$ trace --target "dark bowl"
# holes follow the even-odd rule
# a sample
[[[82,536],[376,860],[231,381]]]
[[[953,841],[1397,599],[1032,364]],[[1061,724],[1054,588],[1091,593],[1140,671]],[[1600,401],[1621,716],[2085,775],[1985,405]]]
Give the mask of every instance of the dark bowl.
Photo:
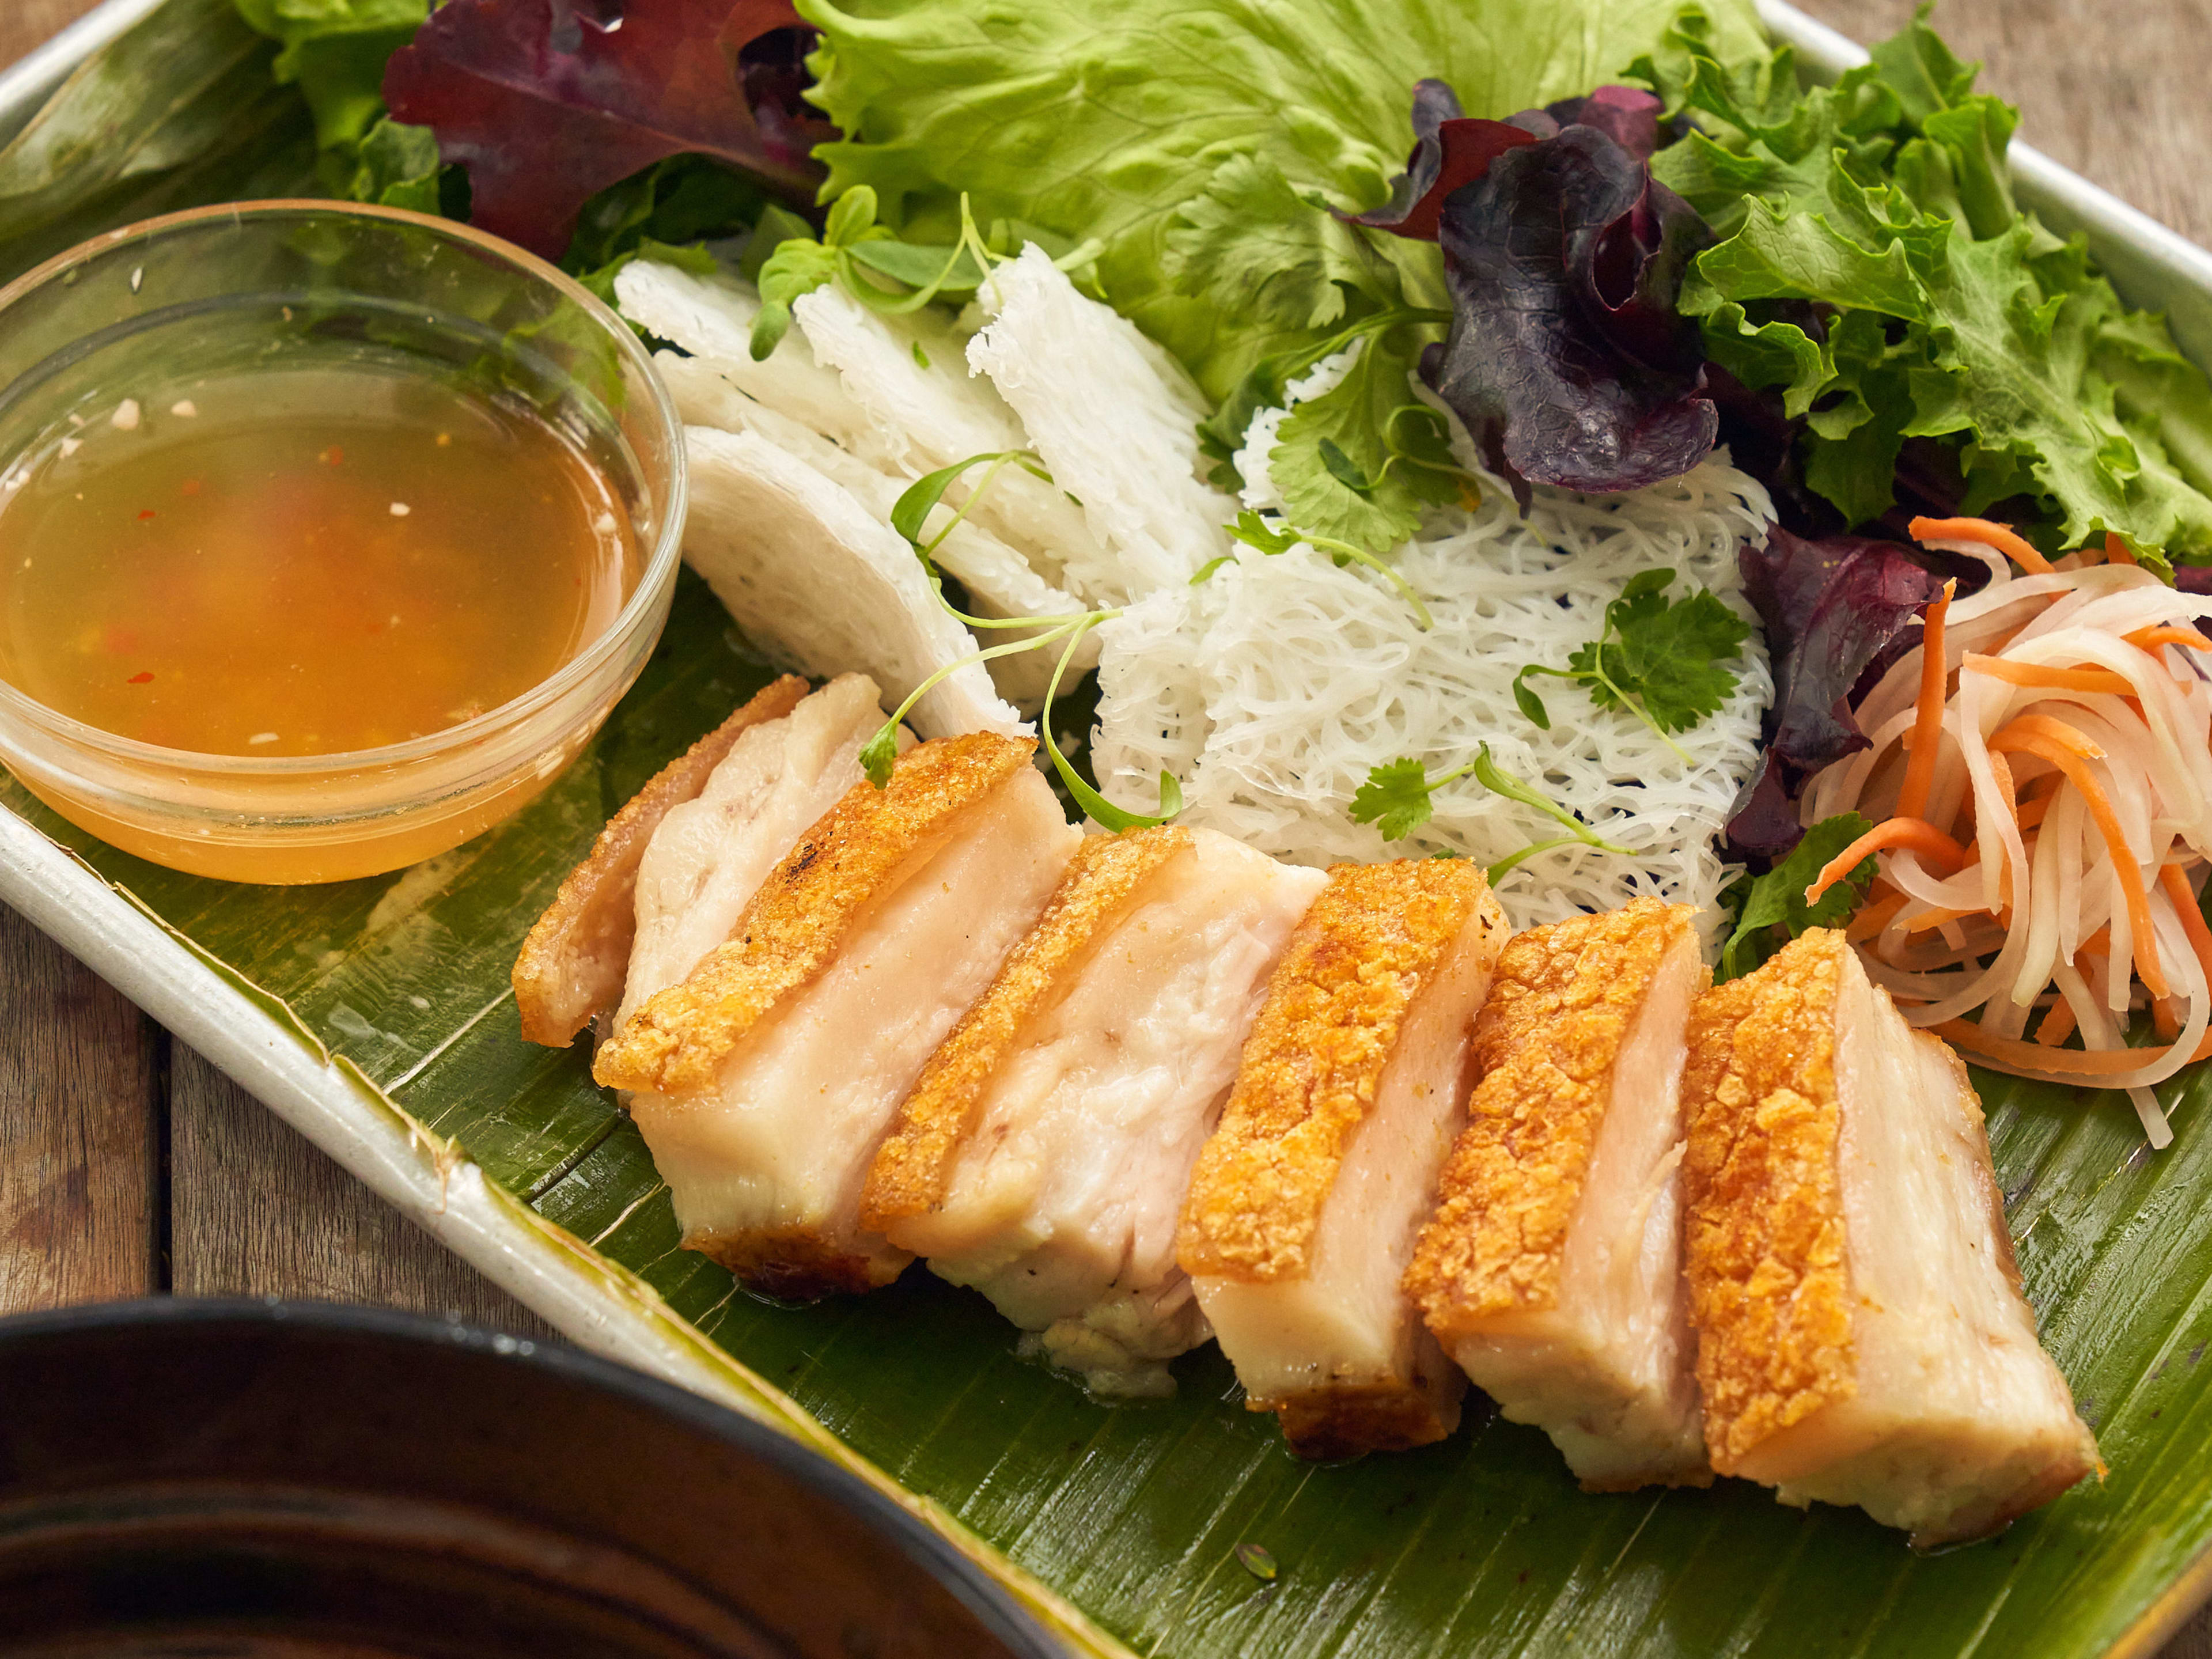
[[[921,1659],[924,1655],[1057,1659],[1061,1650],[991,1581],[929,1528],[859,1480],[784,1437],[680,1389],[583,1353],[397,1312],[320,1304],[151,1300],[0,1319],[0,1654],[74,1659]]]

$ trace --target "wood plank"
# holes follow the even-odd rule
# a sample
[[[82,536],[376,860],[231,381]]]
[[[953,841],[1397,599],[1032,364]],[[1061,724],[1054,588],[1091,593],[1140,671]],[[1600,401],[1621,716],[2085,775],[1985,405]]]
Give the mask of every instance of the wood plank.
[[[558,1342],[559,1334],[392,1207],[194,1052],[179,1042],[173,1049],[170,1098],[172,1287],[180,1296],[255,1295],[368,1304],[448,1316]]]
[[[9,1033],[0,1049],[0,1314],[143,1294],[160,1287],[158,1211],[160,1062],[164,1036],[129,1002],[14,912],[0,906],[0,1029]]]
[[[0,6],[0,65],[10,64],[98,3],[98,0],[5,0]]]

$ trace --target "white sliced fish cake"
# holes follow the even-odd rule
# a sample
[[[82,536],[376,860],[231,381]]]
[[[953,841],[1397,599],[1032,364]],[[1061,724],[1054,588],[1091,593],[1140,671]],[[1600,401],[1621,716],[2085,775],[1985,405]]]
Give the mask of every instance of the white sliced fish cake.
[[[630,1107],[671,1191],[686,1246],[707,1253],[763,1293],[807,1297],[889,1283],[910,1257],[860,1222],[860,1191],[876,1149],[923,1066],[1042,914],[1081,838],[1032,764],[1032,742],[976,732],[919,745],[897,760],[887,788],[860,783],[801,837],[749,902],[728,941],[707,955],[684,981],[651,997],[599,1053],[594,1075],[606,1085],[635,1091]]]
[[[1470,1030],[1508,930],[1480,867],[1462,860],[1338,866],[1294,933],[1247,1045],[1222,1122],[1200,1156],[1184,1212],[1178,1256],[1255,1409],[1277,1412],[1291,1449],[1324,1459],[1432,1443],[1455,1427],[1465,1381],[1428,1332],[1401,1285],[1472,1086]]]
[[[996,267],[976,296],[988,324],[967,346],[968,362],[996,386],[1059,485],[1077,498],[1106,557],[1097,563],[1071,552],[1062,580],[1088,595],[1118,601],[1187,583],[1200,568],[1231,548],[1224,527],[1236,517],[1237,502],[1200,479],[1196,424],[1207,412],[1188,377],[1112,307],[1083,295],[1042,249],[1031,243],[1015,261]]]
[[[616,1030],[650,996],[684,980],[708,953],[730,939],[738,921],[767,876],[805,833],[863,778],[858,752],[880,726],[884,717],[875,683],[862,675],[848,673],[808,696],[781,718],[750,728],[731,747],[696,799],[669,811],[653,836],[636,877],[635,935]]]
[[[1478,1085],[1407,1281],[1434,1336],[1509,1419],[1544,1427],[1588,1490],[1626,1490],[1648,1483],[1709,1485],[1680,1254],[1681,1079],[1690,1008],[1705,980],[1693,910],[1644,898],[1620,910],[1534,928],[1507,943],[1474,1030]]]
[[[862,505],[886,524],[909,481],[880,471],[803,425],[744,394],[703,361],[663,351],[654,360],[687,424],[754,434],[814,468],[848,489]],[[1003,618],[1061,617],[1083,611],[1083,603],[1038,576],[1022,555],[972,520],[962,520],[938,543],[933,561],[965,586],[975,615]],[[1038,711],[1060,653],[1057,647],[994,659],[986,665],[1001,695],[1028,714]],[[1065,684],[1097,665],[1102,646],[1098,633],[1085,635],[1071,659]],[[941,532],[954,510],[941,504],[930,516],[929,531]],[[992,645],[1021,638],[1036,630],[990,629]]]
[[[969,632],[943,610],[908,544],[834,480],[755,434],[687,427],[691,491],[684,552],[754,644],[772,659],[817,675],[852,669],[868,673],[893,702],[902,700],[939,669],[976,649]],[[999,694],[980,662],[957,666],[915,706],[909,721],[926,736],[948,736],[976,730],[1024,734],[1031,729]]]
[[[892,470],[914,477],[980,455],[1023,450],[1031,446],[1021,422],[986,380],[968,374],[963,356],[966,338],[934,316],[887,316],[871,310],[833,284],[799,297],[793,307],[798,327],[818,362],[837,371],[847,395],[875,421],[876,442],[890,452]],[[1108,555],[1085,512],[1058,478],[1048,483],[1018,465],[1002,467],[970,510],[972,519],[1022,552],[1042,577],[1061,582],[1063,568],[1088,568]],[[981,468],[953,484],[945,499],[960,504],[982,483]]]
[[[623,316],[691,355],[691,359],[726,380],[741,392],[831,441],[870,465],[895,471],[899,445],[848,392],[837,372],[817,363],[809,349],[787,339],[766,358],[757,361],[750,356],[750,331],[761,303],[750,285],[728,275],[703,276],[653,260],[635,260],[617,273],[614,288]]]
[[[1928,1548],[1983,1537],[2102,1468],[2094,1437],[2077,1413],[2066,1381],[2041,1346],[2021,1288],[1978,1104],[1962,1063],[1938,1037],[1910,1028],[1838,931],[1811,929],[1752,974],[1707,992],[1692,1010],[1683,1093],[1688,1126],[1686,1253],[1708,1449],[1714,1470],[1774,1486],[1784,1504],[1853,1504]]]
[[[1175,1257],[1176,1221],[1193,1164],[1234,1082],[1239,1051],[1293,927],[1326,878],[1318,872],[1279,865],[1212,832],[1168,827],[1087,838],[1042,920],[926,1069],[870,1171],[862,1218],[950,1280],[980,1289],[1056,1364],[1079,1372],[1102,1394],[1165,1394],[1174,1388],[1164,1362],[1205,1340],[1209,1330]]]

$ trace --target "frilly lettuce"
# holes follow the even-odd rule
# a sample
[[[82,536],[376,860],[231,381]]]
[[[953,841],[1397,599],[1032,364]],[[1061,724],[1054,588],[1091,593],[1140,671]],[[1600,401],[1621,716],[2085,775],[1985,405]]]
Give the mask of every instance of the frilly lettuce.
[[[2003,156],[2017,112],[1996,97],[1972,91],[1974,74],[1918,18],[1833,88],[1800,91],[1788,52],[1742,59],[1692,19],[1640,69],[1698,129],[1654,157],[1653,169],[1727,239],[1698,258],[1680,304],[1704,319],[1708,353],[1750,386],[1779,388],[1789,416],[1804,420],[1803,482],[1852,526],[1876,518],[1891,506],[1899,455],[1910,438],[1938,440],[1956,457],[1968,514],[2023,496],[2015,515],[2043,523],[2051,546],[2076,547],[2117,532],[2140,554],[2212,557],[2205,377],[2183,362],[2159,319],[2128,312],[2085,254],[2015,209]]]
[[[799,13],[823,31],[813,98],[846,136],[815,152],[830,167],[829,195],[863,184],[875,189],[885,220],[917,241],[954,242],[963,190],[979,222],[1012,219],[1103,244],[1097,274],[1113,303],[1186,362],[1211,397],[1224,398],[1261,359],[1311,347],[1360,315],[1395,307],[1441,307],[1447,302],[1435,247],[1368,234],[1324,210],[1379,207],[1413,143],[1407,96],[1418,80],[1447,81],[1471,113],[1495,118],[1585,92],[1660,46],[1683,0],[1621,0],[1602,6],[1547,0],[1060,0],[1050,5],[980,8],[965,0],[799,0]],[[1708,38],[1729,56],[1765,53],[1749,0],[1704,0]]]

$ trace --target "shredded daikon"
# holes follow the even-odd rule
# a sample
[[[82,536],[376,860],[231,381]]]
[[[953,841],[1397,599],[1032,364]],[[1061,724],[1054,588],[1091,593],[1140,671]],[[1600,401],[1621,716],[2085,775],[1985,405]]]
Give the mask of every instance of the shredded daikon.
[[[2178,592],[2128,560],[2023,558],[2024,575],[1990,549],[2021,556],[1996,526],[1954,520],[1913,526],[1926,544],[1982,557],[1993,574],[1981,590],[1930,615],[1929,637],[1941,639],[1943,673],[1923,675],[1924,647],[1917,647],[1890,668],[1853,711],[1872,746],[1829,766],[1808,786],[1800,810],[1807,824],[1855,811],[1879,826],[1822,872],[1832,882],[1875,848],[1880,874],[1853,930],[1873,979],[1890,990],[1911,1023],[1936,1029],[1979,1063],[2014,1075],[2130,1092],[2154,1146],[2168,1145],[2172,1133],[2151,1087],[2212,1053],[2212,938],[2197,908],[2212,844],[2212,643],[2196,627],[2212,614],[2212,599]],[[1908,746],[1915,727],[1938,733],[1924,802],[1910,798]],[[2148,1007],[2160,1030],[2154,1046],[2128,1047],[2130,1013]]]

